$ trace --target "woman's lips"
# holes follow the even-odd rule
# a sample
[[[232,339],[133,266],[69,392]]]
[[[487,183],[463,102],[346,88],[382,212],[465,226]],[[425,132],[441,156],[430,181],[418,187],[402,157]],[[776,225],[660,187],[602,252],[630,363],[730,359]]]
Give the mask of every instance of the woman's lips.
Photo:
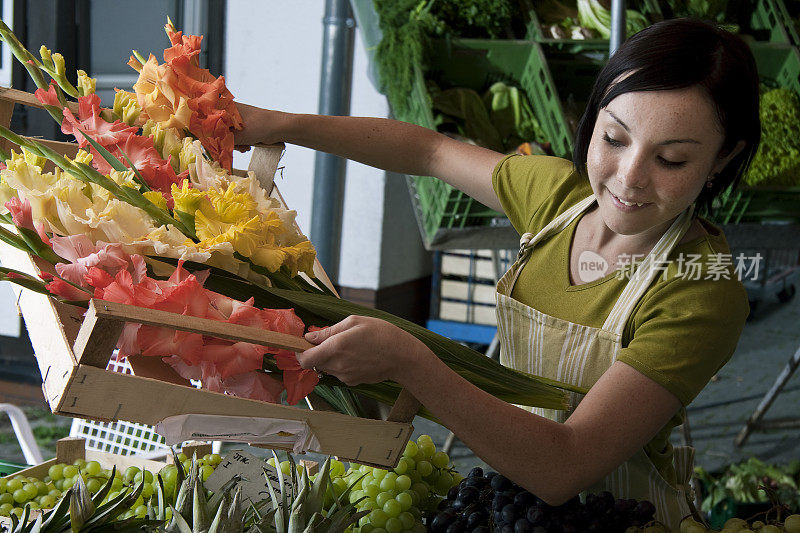
[[[647,203],[637,202],[644,204],[640,206],[638,205],[627,205],[623,203],[618,197],[609,191],[609,193],[615,206],[621,210],[625,212],[632,212],[648,207],[651,203]]]

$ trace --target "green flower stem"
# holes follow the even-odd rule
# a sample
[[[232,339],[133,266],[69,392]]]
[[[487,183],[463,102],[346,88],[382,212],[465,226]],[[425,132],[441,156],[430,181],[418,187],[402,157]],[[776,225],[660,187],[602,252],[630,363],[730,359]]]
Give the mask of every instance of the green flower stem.
[[[204,286],[209,289],[243,301],[253,296],[255,306],[262,308],[293,308],[306,325],[327,326],[340,321],[351,315],[371,316],[385,320],[412,334],[423,342],[452,369],[480,388],[510,403],[560,409],[567,408],[566,390],[586,394],[586,389],[531,375],[508,368],[461,344],[441,336],[413,323],[387,313],[355,304],[338,298],[292,290],[262,287],[217,268],[194,264],[184,263],[186,270],[211,270]],[[368,387],[352,389],[379,400],[378,393],[397,396],[395,389],[382,389],[386,384],[379,384],[377,391]]]
[[[37,65],[38,61],[22,44],[8,26],[0,19],[0,38],[7,43],[12,53],[28,71],[37,87],[42,89],[47,90],[47,84],[40,70]],[[32,65],[28,61],[32,61],[36,64]]]
[[[12,246],[23,251],[32,253],[33,251],[25,240],[20,236],[15,234],[7,229],[0,226],[0,239]]]
[[[46,91],[48,90],[48,85],[40,69],[41,64],[22,44],[2,20],[0,20],[0,39],[7,43],[12,53],[16,58],[26,69],[37,87]],[[44,109],[49,113],[58,124],[61,124],[63,120],[63,113],[62,108],[50,105],[44,105]],[[57,92],[62,105],[67,105],[62,94]]]
[[[31,230],[27,228],[23,228],[17,227],[20,236],[28,246],[32,253],[52,264],[55,264],[61,262],[67,262],[66,260],[55,253],[51,247],[44,243],[36,231]]]
[[[143,65],[146,63],[146,59],[137,51],[136,50],[132,50],[132,53],[141,64]]]

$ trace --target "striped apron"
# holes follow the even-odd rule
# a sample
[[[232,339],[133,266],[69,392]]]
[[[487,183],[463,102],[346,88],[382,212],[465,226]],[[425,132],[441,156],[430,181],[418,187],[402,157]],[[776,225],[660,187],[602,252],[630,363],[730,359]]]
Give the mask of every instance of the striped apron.
[[[500,360],[504,365],[531,374],[587,388],[592,387],[616,359],[621,346],[625,326],[636,304],[644,294],[659,271],[654,265],[658,259],[666,258],[691,225],[692,206],[680,215],[634,272],[614,307],[601,328],[589,327],[547,315],[512,298],[512,289],[534,246],[544,239],[567,228],[573,220],[596,202],[593,194],[560,215],[534,236],[529,233],[522,235],[519,258],[497,284],[497,307],[498,333],[501,343]],[[678,528],[680,520],[692,511],[690,482],[695,449],[688,447],[676,447],[673,452],[678,483],[674,488],[661,475],[642,449],[605,478],[587,490],[592,493],[608,490],[616,497],[651,501],[656,507],[656,518],[673,529]],[[529,408],[533,413],[563,423],[578,404],[582,395],[570,392],[570,408],[566,411]]]

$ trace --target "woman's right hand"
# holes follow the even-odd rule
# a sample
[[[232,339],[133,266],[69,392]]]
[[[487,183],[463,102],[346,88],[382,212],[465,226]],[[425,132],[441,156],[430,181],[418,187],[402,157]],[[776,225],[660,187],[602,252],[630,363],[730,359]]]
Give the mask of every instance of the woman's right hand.
[[[283,141],[277,130],[276,126],[280,112],[260,108],[246,104],[236,102],[236,106],[242,119],[243,129],[234,132],[234,143],[237,150],[246,151],[252,146],[256,144],[273,144]]]

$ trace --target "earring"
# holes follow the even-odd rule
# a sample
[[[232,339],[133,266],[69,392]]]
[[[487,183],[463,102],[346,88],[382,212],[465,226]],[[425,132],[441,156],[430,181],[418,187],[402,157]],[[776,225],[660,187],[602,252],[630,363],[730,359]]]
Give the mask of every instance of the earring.
[[[706,188],[712,188],[713,186],[712,180],[707,180],[706,184]]]
[[[714,174],[710,175],[706,182],[706,188],[711,188],[714,186],[713,185],[712,181],[718,177],[720,173],[712,173]]]

